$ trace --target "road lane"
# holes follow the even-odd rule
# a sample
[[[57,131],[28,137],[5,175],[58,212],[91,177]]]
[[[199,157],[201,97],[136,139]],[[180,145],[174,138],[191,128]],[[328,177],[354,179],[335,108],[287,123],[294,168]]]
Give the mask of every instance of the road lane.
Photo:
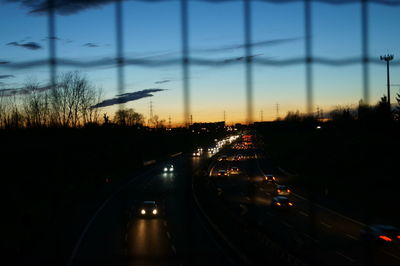
[[[289,212],[277,212],[270,210],[269,203],[274,194],[273,186],[262,183],[260,177],[264,174],[259,165],[262,160],[263,168],[266,173],[277,173],[273,166],[257,149],[244,151],[231,149],[226,152],[229,161],[217,161],[209,177],[217,187],[223,191],[223,198],[229,206],[237,205],[246,207],[245,217],[256,224],[264,224],[263,229],[267,231],[269,235],[278,239],[288,238],[298,242],[301,246],[308,241],[315,242],[314,256],[316,261],[328,265],[366,265],[367,258],[369,265],[400,265],[398,249],[392,249],[389,253],[388,248],[376,248],[367,257],[363,245],[359,238],[359,232],[362,227],[362,223],[348,219],[342,215],[331,211],[321,206],[312,205],[312,210],[308,201],[302,197],[291,197],[295,207]],[[234,163],[239,164],[248,180],[243,176],[232,176],[221,178],[216,176],[217,170],[227,168],[230,158],[239,153],[246,153],[249,159]],[[278,176],[277,183],[285,183],[285,177]],[[244,215],[240,208],[231,208],[240,215]],[[252,152],[255,156],[249,156]]]
[[[209,230],[202,219],[198,214],[191,198],[191,179],[193,172],[193,167],[198,167],[209,156],[205,154],[198,159],[184,154],[170,159],[169,162],[175,164],[175,173],[162,174],[163,164],[154,165],[141,179],[129,184],[111,198],[89,226],[77,248],[76,254],[72,259],[70,265],[152,265],[233,265],[232,260],[228,258],[218,241]],[[132,208],[135,202],[143,200],[156,200],[164,203],[165,208],[163,217],[149,220],[139,219],[132,214]]]

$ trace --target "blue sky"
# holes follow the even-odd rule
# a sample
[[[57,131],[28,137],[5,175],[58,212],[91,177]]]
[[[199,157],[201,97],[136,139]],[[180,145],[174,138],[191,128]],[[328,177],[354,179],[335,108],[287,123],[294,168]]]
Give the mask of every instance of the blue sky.
[[[144,58],[162,59],[180,56],[180,16],[179,1],[171,1],[151,3],[128,1],[124,3],[124,40],[125,56],[132,58]],[[243,64],[222,67],[191,66],[191,107],[194,121],[218,121],[223,119],[223,112],[226,111],[227,122],[245,121],[245,76]],[[115,57],[115,9],[113,4],[105,4],[98,7],[84,10],[73,14],[56,16],[57,53],[59,57],[80,60],[94,60]],[[244,55],[243,49],[228,49],[217,52],[205,52],[200,50],[239,45],[243,42],[243,5],[241,1],[227,2],[218,4],[198,1],[189,1],[190,29],[190,44],[192,57],[224,60]],[[304,55],[303,3],[274,4],[254,1],[252,5],[252,42],[289,39],[279,44],[253,47],[253,54],[259,54],[259,58],[278,59],[298,58]],[[315,56],[335,59],[361,56],[360,4],[333,5],[313,2],[313,52]],[[275,104],[279,103],[281,117],[289,110],[305,111],[305,69],[303,64],[281,67],[254,65],[254,103],[255,120],[259,120],[262,109],[264,120],[274,119],[276,115]],[[29,8],[20,4],[1,2],[0,14],[2,18],[0,61],[16,62],[47,58],[47,16],[29,14]],[[141,99],[125,104],[149,117],[149,101],[153,101],[154,113],[167,120],[170,115],[174,123],[182,122],[182,75],[180,66],[151,67],[129,66],[125,70],[125,92],[132,92],[152,88],[161,88],[167,90],[154,93],[154,97]],[[314,103],[326,111],[337,105],[355,105],[362,97],[362,76],[361,65],[334,67],[315,64],[314,68]],[[400,60],[399,7],[369,4],[370,56],[376,58],[386,53],[395,54],[395,59]],[[80,70],[97,86],[103,88],[105,100],[116,95],[116,69],[111,67],[97,67],[86,69],[59,67],[57,71]],[[44,83],[48,81],[48,67],[19,70],[0,68],[0,75],[15,75],[0,81],[0,88],[20,87],[27,79],[35,79]],[[386,91],[386,70],[384,65],[370,65],[371,102],[376,102]],[[33,50],[7,44],[11,42],[25,43],[32,42],[40,44],[44,49]],[[392,84],[400,84],[400,67],[394,65],[391,69]],[[392,86],[392,98],[399,91],[400,87]],[[105,108],[104,112],[113,113],[114,106]],[[159,80],[171,80],[165,83],[155,84]],[[86,47],[86,43],[92,43],[97,47]]]

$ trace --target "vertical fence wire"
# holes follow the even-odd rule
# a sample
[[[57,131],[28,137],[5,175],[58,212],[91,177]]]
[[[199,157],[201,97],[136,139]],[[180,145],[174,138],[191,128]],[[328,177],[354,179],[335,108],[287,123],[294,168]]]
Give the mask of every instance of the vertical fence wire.
[[[56,57],[56,47],[55,40],[56,42],[55,24],[55,13],[54,0],[48,0],[47,2],[48,8],[47,10],[48,14],[48,31],[49,53],[49,59],[48,59],[50,71],[49,70],[50,76],[50,86],[55,89],[56,81],[56,64],[57,66]]]
[[[116,37],[116,53],[117,75],[117,87],[118,93],[119,95],[124,93],[124,87],[125,83],[124,74],[124,66],[125,62],[124,58],[123,35],[123,9],[122,0],[117,0],[115,4],[115,15]],[[119,106],[120,109],[123,109],[123,104],[120,103]]]
[[[244,26],[244,30],[245,64],[245,78],[246,96],[246,100],[247,122],[248,124],[252,123],[253,119],[253,94],[252,71],[252,48],[251,44],[252,40],[251,41],[252,36],[251,31],[251,4],[250,0],[243,0],[243,8]]]
[[[369,104],[370,102],[370,97],[369,74],[369,34],[368,15],[369,17],[368,10],[368,4],[367,0],[361,0],[361,23],[362,45],[362,56],[363,90],[363,100],[364,104]]]
[[[312,116],[313,110],[313,80],[312,57],[312,37],[311,33],[312,29],[312,15],[311,0],[304,0],[304,20],[305,42],[305,64],[306,72],[305,76],[306,80],[306,109],[308,114]]]
[[[190,64],[189,59],[189,34],[188,15],[189,17],[188,10],[188,0],[180,0],[181,22],[181,53],[182,59],[181,64],[182,68],[183,88],[183,113],[184,117],[183,121],[186,128],[190,122],[189,118],[190,114],[190,97],[189,64]]]

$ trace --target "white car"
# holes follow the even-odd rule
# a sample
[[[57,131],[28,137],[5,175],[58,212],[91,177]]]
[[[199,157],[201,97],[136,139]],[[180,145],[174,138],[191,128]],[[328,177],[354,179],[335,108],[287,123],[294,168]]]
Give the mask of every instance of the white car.
[[[165,166],[163,170],[164,173],[173,172],[174,170],[174,166],[172,164],[169,164],[165,165]]]

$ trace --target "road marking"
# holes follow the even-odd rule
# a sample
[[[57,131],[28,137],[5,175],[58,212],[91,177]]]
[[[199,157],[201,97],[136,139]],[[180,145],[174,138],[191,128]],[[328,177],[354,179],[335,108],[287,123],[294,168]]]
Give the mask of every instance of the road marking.
[[[304,234],[305,236],[317,243],[318,242],[320,241],[316,239],[305,233]]]
[[[352,235],[348,234],[346,234],[346,236],[354,240],[358,240],[358,238]]]
[[[248,197],[244,197],[249,201],[250,201],[250,197],[246,196]]]
[[[283,224],[289,228],[293,228],[293,226],[284,221],[281,223]]]
[[[383,250],[383,254],[384,253],[398,260],[400,260],[400,257],[392,253],[385,250]]]
[[[269,196],[272,194],[269,192],[264,193]]]
[[[167,221],[163,221],[163,224],[166,228],[167,226]]]
[[[338,251],[336,251],[336,255],[337,254],[341,256],[349,261],[353,263],[354,261],[355,263],[355,260],[349,257]]]
[[[330,229],[331,227],[332,229],[332,225],[326,224],[328,223],[321,222],[322,225]]]
[[[171,239],[171,236],[169,232],[167,231],[166,233],[168,238]]]
[[[308,214],[307,213],[303,211],[299,211],[300,214],[307,217],[310,215]]]
[[[174,245],[171,245],[171,247],[174,253],[176,254],[176,249]]]
[[[246,213],[248,212],[248,208],[243,204],[238,205],[242,208],[242,211],[240,215],[242,215],[242,216]]]

